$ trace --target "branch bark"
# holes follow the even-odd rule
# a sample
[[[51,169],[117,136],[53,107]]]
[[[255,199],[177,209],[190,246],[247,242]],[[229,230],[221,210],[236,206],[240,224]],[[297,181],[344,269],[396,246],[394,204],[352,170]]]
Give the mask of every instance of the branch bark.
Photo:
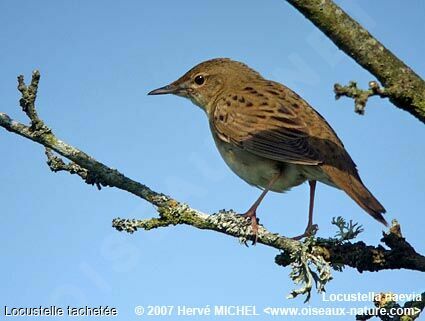
[[[127,177],[115,169],[110,168],[82,151],[57,138],[52,131],[37,115],[35,107],[35,94],[27,103],[32,107],[23,109],[33,124],[37,122],[37,126],[28,126],[13,120],[4,113],[0,113],[0,126],[13,133],[17,134],[42,145],[46,148],[47,162],[52,171],[66,171],[72,174],[77,174],[88,184],[96,185],[100,190],[102,186],[115,187],[128,192],[149,202],[157,207],[159,217],[143,220],[114,219],[113,226],[118,230],[132,233],[138,229],[150,230],[155,228],[181,224],[189,225],[201,229],[212,230],[238,238],[245,243],[251,238],[251,225],[243,218],[231,211],[222,211],[216,214],[208,215],[159,192],[154,191],[145,185]],[[386,269],[411,269],[425,272],[425,257],[417,253],[409,243],[402,237],[397,223],[388,234],[384,234],[382,241],[391,249],[388,250],[381,246],[367,246],[362,242],[352,243],[339,241],[336,239],[316,240],[312,238],[308,240],[308,255],[324,258],[326,262],[336,265],[348,265],[360,271],[376,271]],[[278,264],[286,266],[293,263],[304,243],[270,232],[260,225],[258,233],[258,243],[285,251],[275,259]],[[30,87],[26,88],[23,83],[23,76],[19,76],[20,88],[23,98],[28,96],[27,89],[36,92],[40,75],[35,70]],[[68,165],[60,158],[54,155],[52,150],[71,161]]]
[[[246,244],[251,237],[251,224],[230,210],[209,215],[192,208],[127,177],[121,173],[96,160],[82,151],[57,138],[38,116],[35,104],[40,74],[35,70],[30,86],[25,85],[23,76],[18,76],[18,89],[21,93],[20,105],[30,120],[30,126],[15,121],[5,114],[0,112],[0,126],[11,132],[43,145],[46,149],[47,162],[52,171],[65,171],[80,176],[86,183],[95,185],[100,189],[104,186],[115,187],[128,192],[147,201],[156,206],[160,216],[142,220],[114,218],[113,225],[117,230],[132,233],[140,229],[148,230],[156,228],[185,224],[201,229],[211,230],[235,237]],[[330,0],[287,0],[328,36],[335,44],[378,78],[385,88],[381,88],[376,82],[371,82],[369,90],[363,91],[352,85],[346,87],[336,86],[335,91],[338,96],[346,96],[354,98],[359,112],[363,111],[368,98],[374,95],[389,98],[392,103],[425,122],[425,84],[423,80],[381,44]],[[277,264],[292,267],[291,277],[294,281],[303,283],[301,288],[292,292],[292,297],[303,293],[309,298],[313,281],[317,282],[319,291],[323,290],[326,283],[331,279],[330,268],[340,270],[345,265],[355,268],[360,272],[390,269],[407,269],[425,272],[425,257],[415,251],[413,247],[402,237],[399,226],[395,221],[389,232],[384,234],[381,240],[388,248],[381,245],[371,246],[361,242],[352,243],[339,238],[319,239],[311,237],[301,242],[270,232],[262,226],[259,227],[257,242],[283,251],[275,260]],[[69,160],[68,165],[54,152]]]
[[[375,76],[385,88],[386,95],[394,105],[408,112],[425,124],[425,84],[424,80],[386,48],[364,28],[347,14],[331,0],[286,0],[299,11],[317,27],[340,49],[355,60],[356,62]]]

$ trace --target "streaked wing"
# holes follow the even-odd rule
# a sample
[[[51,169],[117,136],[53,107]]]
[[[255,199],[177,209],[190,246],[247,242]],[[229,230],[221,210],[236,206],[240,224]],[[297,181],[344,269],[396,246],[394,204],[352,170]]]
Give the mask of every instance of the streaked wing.
[[[219,138],[259,156],[284,162],[309,165],[319,165],[322,161],[315,151],[310,145],[307,125],[300,118],[296,109],[300,107],[294,108],[293,104],[303,103],[296,94],[279,84],[270,82],[269,88],[260,92],[252,87],[247,87],[238,95],[230,94],[218,102],[213,113],[212,124]]]

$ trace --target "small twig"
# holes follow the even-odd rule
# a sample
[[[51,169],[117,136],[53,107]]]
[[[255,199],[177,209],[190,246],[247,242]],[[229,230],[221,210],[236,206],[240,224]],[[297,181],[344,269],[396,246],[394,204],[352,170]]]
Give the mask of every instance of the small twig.
[[[39,130],[45,125],[42,121],[38,116],[35,105],[40,77],[40,74],[38,70],[34,70],[32,74],[32,78],[31,83],[28,87],[25,84],[23,75],[18,75],[18,89],[21,93],[22,97],[20,100],[20,105],[24,111],[31,121],[31,129],[35,131],[35,130]]]
[[[96,180],[96,175],[86,169],[83,168],[77,164],[73,162],[67,164],[59,157],[54,155],[52,149],[49,148],[45,148],[45,154],[47,158],[47,163],[49,167],[53,172],[66,171],[72,174],[76,174],[79,176],[88,184],[97,186],[98,190],[101,190],[102,184]]]
[[[355,103],[355,112],[361,115],[365,114],[365,107],[369,97],[374,96],[378,96],[382,98],[388,97],[388,93],[387,93],[385,88],[381,88],[376,81],[369,81],[369,90],[363,90],[358,88],[356,82],[352,81],[346,86],[343,86],[339,84],[334,84],[335,99],[338,99],[343,96],[349,97],[354,99]]]
[[[86,180],[88,171],[80,166],[74,163],[71,163],[67,164],[59,157],[54,155],[52,149],[48,148],[45,148],[45,154],[47,158],[47,163],[49,167],[53,172],[66,171],[72,174],[76,174],[82,178],[84,180]]]

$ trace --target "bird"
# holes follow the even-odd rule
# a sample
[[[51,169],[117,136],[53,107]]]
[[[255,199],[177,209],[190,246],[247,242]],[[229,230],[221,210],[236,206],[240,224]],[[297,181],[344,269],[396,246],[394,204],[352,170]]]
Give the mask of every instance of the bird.
[[[163,87],[150,91],[148,95],[172,94],[189,99],[204,111],[208,118],[210,129],[218,151],[230,169],[248,184],[262,189],[261,195],[246,212],[241,215],[251,220],[253,234],[257,237],[258,228],[257,209],[265,196],[270,191],[281,193],[308,181],[310,190],[308,217],[307,227],[303,233],[293,238],[298,240],[313,234],[317,227],[313,222],[313,213],[316,183],[318,181],[344,191],[367,213],[386,226],[388,225],[382,214],[386,212],[384,208],[363,183],[358,173],[357,167],[335,132],[325,119],[310,104],[291,89],[280,83],[267,79],[244,63],[227,58],[215,58],[199,63],[178,79]]]

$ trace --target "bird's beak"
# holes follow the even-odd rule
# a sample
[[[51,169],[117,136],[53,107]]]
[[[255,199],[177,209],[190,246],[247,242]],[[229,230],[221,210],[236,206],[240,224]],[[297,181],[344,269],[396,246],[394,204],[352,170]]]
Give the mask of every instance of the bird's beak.
[[[171,94],[178,94],[182,89],[181,87],[172,83],[172,84],[167,85],[156,89],[149,92],[148,95],[152,95]]]

